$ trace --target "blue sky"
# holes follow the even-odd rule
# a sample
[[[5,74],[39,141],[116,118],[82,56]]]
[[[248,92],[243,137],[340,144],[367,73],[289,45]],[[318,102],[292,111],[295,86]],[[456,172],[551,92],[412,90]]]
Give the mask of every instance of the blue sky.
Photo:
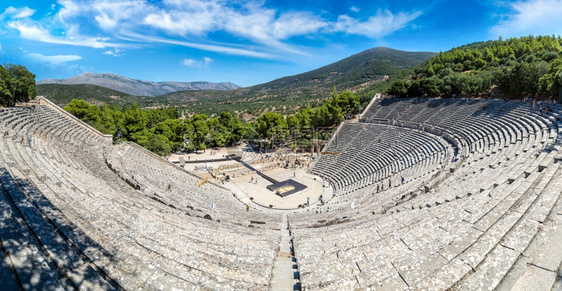
[[[470,42],[529,35],[562,35],[562,0],[482,1],[410,1],[345,1],[289,0],[281,1],[176,0],[12,0],[0,3],[0,63],[22,64],[37,75],[37,80],[52,78],[67,78],[87,71],[95,73],[109,72],[132,78],[155,81],[230,81],[243,86],[255,85],[288,75],[294,75],[320,67],[375,46],[385,46],[408,51],[444,51]]]

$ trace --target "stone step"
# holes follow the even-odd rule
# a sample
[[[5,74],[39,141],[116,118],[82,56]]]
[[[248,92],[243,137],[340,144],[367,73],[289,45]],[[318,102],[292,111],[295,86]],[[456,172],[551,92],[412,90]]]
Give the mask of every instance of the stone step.
[[[71,280],[73,284],[79,288],[94,289],[109,289],[113,288],[111,284],[107,282],[103,275],[90,265],[89,261],[84,261],[80,253],[57,229],[44,215],[29,199],[19,187],[18,183],[24,183],[25,191],[35,190],[32,186],[23,181],[16,182],[6,170],[0,169],[0,179],[6,190],[28,224],[47,252],[49,256],[57,266],[60,272],[64,273]],[[83,280],[84,277],[89,277],[87,281]]]
[[[17,290],[20,283],[24,289],[51,290],[63,290],[63,287],[69,287],[58,271],[41,245],[40,241],[36,238],[17,208],[12,205],[10,197],[4,188],[3,181],[0,190],[0,209],[1,213],[0,218],[0,240],[2,243],[4,259],[2,262],[2,268],[7,277],[2,277],[2,287],[8,290]],[[0,175],[6,175],[5,171]],[[13,289],[8,286],[16,286]],[[10,276],[14,279],[10,281]]]

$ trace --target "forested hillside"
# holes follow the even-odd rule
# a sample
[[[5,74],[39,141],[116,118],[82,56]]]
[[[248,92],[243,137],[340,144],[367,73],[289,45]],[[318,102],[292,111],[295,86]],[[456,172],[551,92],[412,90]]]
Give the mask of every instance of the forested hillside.
[[[449,97],[457,95],[488,97],[498,97],[515,99],[525,97],[535,97],[546,98],[557,97],[562,86],[562,41],[561,37],[541,36],[535,37],[529,36],[518,38],[474,43],[466,45],[441,53],[417,66],[410,76],[394,82],[388,90],[388,94],[402,96],[440,96]]]

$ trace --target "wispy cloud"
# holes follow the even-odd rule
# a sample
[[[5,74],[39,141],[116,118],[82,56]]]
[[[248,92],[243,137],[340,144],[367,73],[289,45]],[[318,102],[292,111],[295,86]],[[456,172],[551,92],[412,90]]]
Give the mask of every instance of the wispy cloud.
[[[22,38],[49,43],[92,47],[106,49],[105,54],[118,55],[114,49],[126,47],[128,42],[134,42],[142,46],[154,42],[173,44],[207,51],[260,58],[272,58],[287,54],[307,55],[307,48],[293,44],[291,38],[301,36],[313,36],[338,33],[360,35],[368,38],[379,39],[405,27],[420,15],[420,11],[394,13],[388,10],[380,10],[373,15],[363,15],[359,17],[360,8],[354,6],[349,9],[359,18],[346,15],[322,15],[307,11],[292,10],[284,11],[266,6],[266,2],[257,0],[242,2],[223,0],[164,0],[160,3],[143,0],[93,0],[89,1],[67,0],[58,0],[53,14],[35,21],[30,18],[35,11],[26,7],[18,10],[12,7],[7,9],[4,14],[10,13],[12,20],[7,23],[10,28],[17,30]],[[216,42],[216,34],[225,36],[230,42]]]
[[[258,58],[269,59],[274,58],[274,54],[253,50],[255,49],[247,49],[239,47],[234,47],[224,44],[219,45],[213,44],[205,44],[185,41],[169,38],[165,38],[149,36],[139,35],[141,34],[128,33],[124,38],[130,41],[133,41],[149,43],[164,43],[187,47],[201,50],[215,52],[230,55],[234,55],[251,57]]]
[[[365,21],[360,21],[347,15],[341,15],[331,29],[334,31],[344,32],[350,34],[363,35],[370,38],[381,38],[405,27],[411,22],[423,13],[420,11],[409,13],[402,12],[397,14],[394,14],[388,10],[379,10],[376,15],[370,17]]]
[[[26,18],[32,16],[35,12],[35,10],[28,7],[18,8],[12,7],[14,6],[8,6],[2,14],[0,14],[0,19],[4,19],[5,17],[9,17],[13,19],[17,19]]]
[[[496,36],[512,37],[531,34],[538,35],[550,35],[554,34],[558,35],[562,35],[562,0],[530,0],[528,1],[520,1],[510,4],[510,9],[505,18],[492,28],[490,32]]]
[[[221,14],[229,13],[230,9],[221,10],[223,9],[220,4],[212,1],[207,2],[195,0],[193,1],[181,3],[173,1],[164,1],[168,6],[161,9],[154,9],[143,18],[144,24],[156,28],[161,29],[169,33],[177,35],[201,35],[209,32],[218,29],[224,20],[220,18]]]
[[[75,55],[56,55],[48,56],[37,53],[30,53],[26,56],[32,60],[43,63],[51,65],[60,65],[64,63],[74,61],[81,60],[82,58],[81,56]]]
[[[114,49],[112,50],[108,50],[104,52],[103,53],[103,54],[112,56],[116,57],[120,57],[122,56],[122,52],[126,51],[124,50],[118,49]]]
[[[27,39],[48,43],[68,45],[83,46],[95,48],[118,47],[125,46],[122,44],[108,42],[109,37],[90,37],[78,35],[70,36],[53,36],[48,30],[43,28],[37,24],[31,24],[31,25],[21,21],[13,21],[8,23],[8,26],[19,31],[21,37]]]
[[[202,60],[198,61],[194,59],[182,59],[184,60],[180,61],[180,64],[188,67],[197,68],[207,68],[212,62],[213,64],[213,59],[212,59],[208,57],[204,57]]]
[[[82,3],[79,9],[86,13],[82,14],[91,14],[100,27],[104,30],[110,32],[117,28],[120,29],[131,29],[142,24],[143,19],[146,14],[156,9],[156,7],[148,4],[142,0],[127,0],[123,1],[105,0],[95,0],[90,5]]]

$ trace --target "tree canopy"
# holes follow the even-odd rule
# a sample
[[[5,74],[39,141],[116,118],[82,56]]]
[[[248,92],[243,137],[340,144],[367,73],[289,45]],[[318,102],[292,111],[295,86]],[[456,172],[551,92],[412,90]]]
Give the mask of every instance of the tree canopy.
[[[244,139],[250,138],[261,140],[287,140],[291,131],[300,131],[304,128],[321,127],[331,127],[338,124],[344,119],[346,114],[355,114],[359,112],[359,100],[357,96],[347,91],[337,95],[334,87],[331,98],[315,109],[304,107],[294,114],[288,115],[282,115],[271,111],[262,114],[253,122],[242,121],[239,117],[227,111],[223,111],[218,115],[210,117],[205,114],[196,114],[183,120],[178,118],[178,108],[142,109],[137,104],[127,105],[121,109],[111,105],[90,105],[87,101],[73,99],[64,109],[104,133],[116,136],[120,127],[123,139],[133,141],[146,148],[160,155],[167,156],[173,151],[188,150],[202,150],[215,147],[231,146]],[[306,147],[310,144],[301,139],[289,145],[293,147]],[[308,138],[312,138],[312,131],[307,131]],[[327,138],[323,136],[313,138]]]
[[[511,99],[526,97],[552,98],[557,96],[562,88],[562,38],[553,36],[529,36],[518,38],[474,43],[443,52],[416,67],[410,75],[394,82],[387,91],[389,94],[402,97],[415,97],[425,95],[432,97],[449,97],[457,95],[462,95],[486,97],[501,97]]]
[[[35,80],[35,75],[28,71],[24,66],[11,64],[0,65],[0,105],[7,107],[14,106],[16,102],[27,102],[31,99],[35,98],[37,94],[37,90]]]

